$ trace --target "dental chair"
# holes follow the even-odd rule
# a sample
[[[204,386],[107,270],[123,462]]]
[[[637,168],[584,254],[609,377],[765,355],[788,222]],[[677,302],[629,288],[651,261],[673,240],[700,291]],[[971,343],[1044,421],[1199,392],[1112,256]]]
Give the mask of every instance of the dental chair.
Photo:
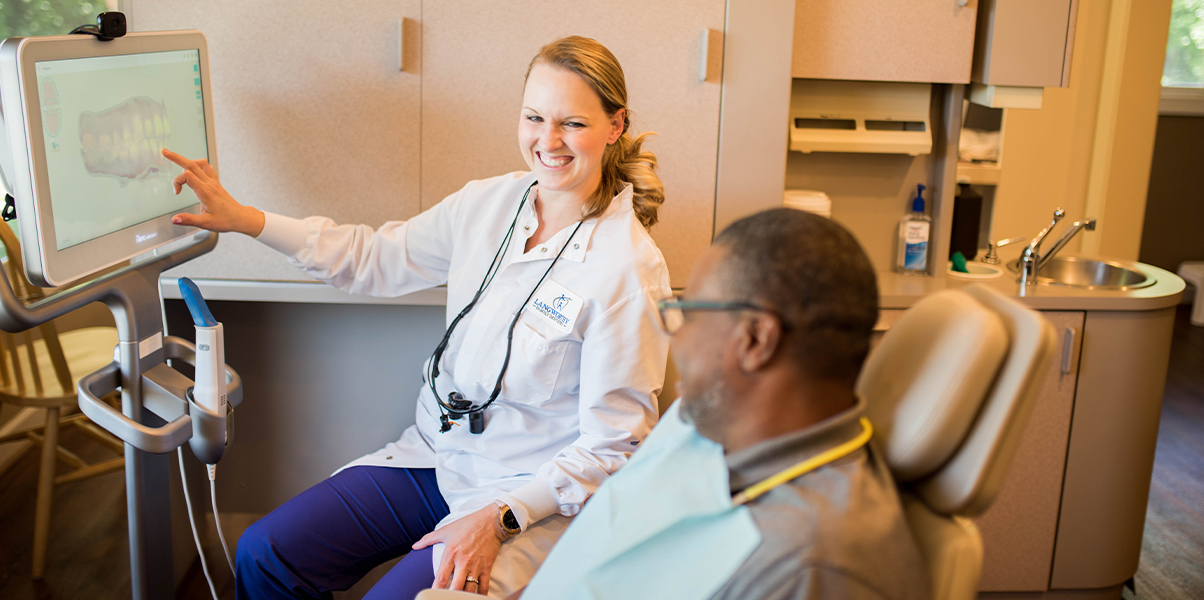
[[[1053,327],[1038,313],[984,286],[972,285],[961,291],[945,291],[929,296],[902,315],[869,356],[856,388],[867,404],[867,415],[875,427],[873,442],[889,464],[899,486],[907,520],[928,565],[933,596],[937,600],[975,599],[983,560],[983,542],[972,519],[989,508],[1000,489],[1034,403],[1038,386],[1055,344]]]
[[[875,427],[872,443],[882,452],[900,488],[906,519],[928,564],[933,600],[967,600],[975,598],[983,561],[983,542],[971,518],[985,512],[999,491],[1035,400],[1036,392],[1055,345],[1054,329],[1040,314],[985,286],[971,285],[960,291],[941,291],[922,300],[902,315],[869,356],[856,389],[867,402],[867,415]],[[459,592],[426,589],[417,600],[462,600],[480,596]]]

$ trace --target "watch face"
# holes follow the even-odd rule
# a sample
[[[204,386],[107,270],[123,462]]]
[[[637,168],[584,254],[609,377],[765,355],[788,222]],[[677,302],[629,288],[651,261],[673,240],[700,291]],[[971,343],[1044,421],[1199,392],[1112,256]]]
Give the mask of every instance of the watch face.
[[[502,517],[502,522],[505,528],[512,530],[516,530],[521,529],[512,510],[507,510]]]

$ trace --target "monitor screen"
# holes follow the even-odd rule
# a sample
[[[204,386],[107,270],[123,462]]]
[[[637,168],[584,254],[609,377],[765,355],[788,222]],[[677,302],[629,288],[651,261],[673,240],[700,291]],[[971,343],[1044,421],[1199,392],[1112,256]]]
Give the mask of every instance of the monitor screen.
[[[192,159],[208,158],[198,49],[186,50],[36,62],[39,102],[57,250],[61,250],[163,215],[174,213],[198,201],[189,189],[176,196],[170,180],[180,169],[163,158],[160,152],[164,146]]]
[[[171,180],[182,170],[161,156],[164,147],[192,159],[206,159],[217,168],[207,41],[199,31],[136,32],[105,42],[88,35],[10,38],[0,43],[0,108],[10,157],[0,150],[0,162],[14,197],[25,268],[30,280],[44,287],[65,285],[126,261],[163,252],[205,238],[209,234],[170,222],[174,213],[199,213],[202,207],[190,187],[176,195]]]

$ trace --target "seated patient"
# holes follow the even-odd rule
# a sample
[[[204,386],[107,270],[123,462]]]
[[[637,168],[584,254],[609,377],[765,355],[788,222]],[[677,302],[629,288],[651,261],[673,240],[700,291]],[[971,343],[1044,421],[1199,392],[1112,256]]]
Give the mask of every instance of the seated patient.
[[[827,218],[781,208],[745,218],[724,230],[697,264],[682,298],[660,303],[663,325],[673,336],[672,353],[681,376],[680,398],[626,466],[608,480],[575,520],[523,594],[524,600],[551,598],[715,598],[720,599],[855,598],[916,599],[929,597],[926,569],[908,526],[888,467],[872,445],[862,445],[864,402],[854,394],[854,384],[868,350],[878,302],[875,274],[866,255],[848,231]],[[833,449],[844,455],[800,475],[789,474],[790,468]],[[758,496],[754,485],[767,480],[768,491]]]

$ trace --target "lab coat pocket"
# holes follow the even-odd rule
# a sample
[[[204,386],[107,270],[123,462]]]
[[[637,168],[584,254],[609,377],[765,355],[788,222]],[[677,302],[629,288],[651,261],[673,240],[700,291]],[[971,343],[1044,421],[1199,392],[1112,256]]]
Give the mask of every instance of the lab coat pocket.
[[[515,326],[509,365],[502,383],[501,400],[521,404],[538,405],[550,400],[561,370],[569,341],[549,340],[521,320]],[[505,342],[487,352],[487,358],[482,362],[481,381],[488,389],[492,389],[505,357]]]

